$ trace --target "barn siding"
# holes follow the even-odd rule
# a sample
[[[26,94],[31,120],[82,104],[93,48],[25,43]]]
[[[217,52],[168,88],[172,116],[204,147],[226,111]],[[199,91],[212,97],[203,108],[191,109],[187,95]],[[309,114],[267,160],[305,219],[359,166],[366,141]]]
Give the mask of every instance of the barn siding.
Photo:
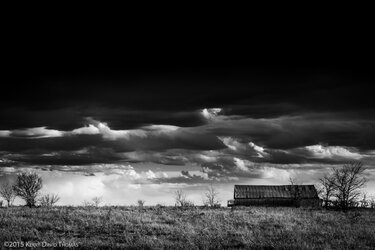
[[[277,199],[273,198],[275,199],[235,199],[232,205],[230,206],[286,206],[315,207],[319,207],[321,203],[319,199],[303,199],[299,200],[289,199]]]
[[[234,205],[247,206],[293,206],[295,205],[294,200],[288,199],[235,199],[234,201]]]
[[[303,199],[301,200],[299,205],[302,207],[320,207],[322,204],[320,199]]]

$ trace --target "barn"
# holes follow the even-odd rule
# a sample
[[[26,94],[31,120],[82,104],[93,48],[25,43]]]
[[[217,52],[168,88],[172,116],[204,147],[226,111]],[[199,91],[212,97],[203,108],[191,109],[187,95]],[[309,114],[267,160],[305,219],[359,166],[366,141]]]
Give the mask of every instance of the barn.
[[[309,207],[317,207],[321,206],[321,202],[318,196],[317,190],[314,185],[243,185],[234,185],[234,199],[228,201],[228,207],[237,206],[286,206]]]

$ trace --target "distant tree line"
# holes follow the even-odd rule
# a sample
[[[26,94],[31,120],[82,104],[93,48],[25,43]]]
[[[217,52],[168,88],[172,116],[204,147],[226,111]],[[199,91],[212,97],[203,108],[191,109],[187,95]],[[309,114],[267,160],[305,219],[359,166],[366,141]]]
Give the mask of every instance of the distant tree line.
[[[40,191],[44,185],[42,179],[37,173],[21,173],[17,175],[16,181],[8,181],[0,185],[0,196],[7,202],[7,206],[11,207],[16,197],[18,197],[24,200],[28,208],[39,206],[46,207],[53,207],[61,198],[56,194],[41,194]],[[211,184],[203,195],[203,205],[209,207],[220,207],[220,200],[218,199],[219,193]],[[181,190],[176,190],[174,194],[175,202],[175,206],[182,207],[191,207],[195,206],[194,202],[188,199],[186,194]],[[85,200],[82,205],[86,207],[99,207],[103,200],[102,196],[92,197],[91,201]],[[138,207],[143,208],[145,203],[145,200],[138,200],[137,203]],[[3,206],[3,201],[0,201],[0,207]]]
[[[319,195],[323,202],[323,207],[328,208],[337,208],[346,211],[351,207],[375,208],[375,196],[371,196],[361,191],[367,182],[367,180],[364,176],[364,168],[362,163],[358,162],[352,162],[339,167],[333,168],[319,180],[320,186],[318,189]],[[14,182],[5,182],[0,185],[0,196],[5,200],[8,207],[11,207],[16,197],[23,199],[28,207],[42,206],[43,207],[53,207],[61,198],[55,194],[40,194],[43,185],[42,178],[35,173],[20,173]],[[204,206],[211,207],[220,207],[219,193],[213,185],[207,187],[202,199]],[[194,202],[188,199],[186,194],[181,190],[176,190],[174,193],[175,206],[180,207],[190,207],[195,206]],[[98,196],[89,201],[84,201],[83,206],[99,207],[104,198]],[[137,204],[139,208],[144,208],[145,200],[138,200]],[[296,185],[296,180],[290,179],[291,185]],[[295,198],[298,199],[299,193],[295,193]],[[0,201],[0,207],[3,206],[3,201]]]

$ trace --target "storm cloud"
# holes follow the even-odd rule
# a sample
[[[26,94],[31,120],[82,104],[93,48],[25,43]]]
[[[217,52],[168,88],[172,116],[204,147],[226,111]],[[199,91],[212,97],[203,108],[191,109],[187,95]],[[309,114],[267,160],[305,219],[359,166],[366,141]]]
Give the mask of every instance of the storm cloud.
[[[371,98],[371,84],[375,77],[366,71],[356,69],[349,71],[342,68],[240,66],[236,67],[199,68],[174,70],[168,67],[161,70],[129,67],[123,69],[56,72],[47,67],[32,74],[5,76],[7,93],[0,101],[0,168],[3,173],[18,169],[33,168],[51,171],[79,172],[89,176],[110,171],[123,173],[123,166],[133,166],[135,171],[139,165],[148,164],[150,172],[155,168],[176,169],[173,175],[153,174],[149,172],[148,182],[163,183],[203,183],[267,178],[274,169],[315,169],[321,166],[333,166],[354,160],[362,161],[368,169],[373,166],[375,147],[375,105]]]

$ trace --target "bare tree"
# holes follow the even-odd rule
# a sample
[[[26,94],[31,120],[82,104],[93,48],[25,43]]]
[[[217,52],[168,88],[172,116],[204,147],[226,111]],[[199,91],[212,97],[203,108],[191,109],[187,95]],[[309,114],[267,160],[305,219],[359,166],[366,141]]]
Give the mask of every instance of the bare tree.
[[[22,173],[17,176],[17,179],[13,187],[16,194],[20,197],[26,201],[26,205],[31,208],[35,206],[39,192],[42,187],[42,180],[40,176],[35,173]]]
[[[7,205],[8,207],[12,206],[12,204],[14,200],[16,197],[16,193],[14,189],[12,184],[8,182],[6,182],[0,186],[0,196],[1,196],[7,201]]]
[[[322,198],[324,203],[324,207],[329,207],[332,202],[332,198],[335,191],[335,187],[333,182],[332,179],[332,175],[327,174],[320,178],[321,190],[320,188]]]
[[[360,191],[365,185],[367,181],[364,177],[362,177],[364,170],[362,163],[358,162],[354,162],[352,163],[346,164],[342,167],[333,169],[332,172],[331,180],[333,184],[335,191],[333,195],[336,199],[338,206],[345,211],[356,202],[359,197],[361,193]]]
[[[220,205],[220,200],[218,199],[219,193],[213,186],[212,183],[207,189],[207,190],[204,195],[204,201],[203,201],[206,206],[215,207],[216,207]]]
[[[176,206],[181,206],[181,207],[185,206],[187,201],[186,196],[186,194],[181,190],[176,190],[175,193],[175,202]]]
[[[369,199],[369,205],[371,209],[375,209],[375,196],[373,195],[374,196],[370,196]]]
[[[366,208],[369,206],[369,202],[370,203],[368,198],[366,197],[368,197],[366,192],[363,192],[362,194],[362,198],[359,202],[360,207],[362,208]]]
[[[99,206],[102,202],[103,198],[100,196],[96,196],[98,197],[93,197],[92,200],[94,206],[99,207]]]
[[[60,197],[56,194],[45,194],[47,195],[43,195],[39,200],[41,206],[46,207],[51,207],[55,205],[60,199]]]

